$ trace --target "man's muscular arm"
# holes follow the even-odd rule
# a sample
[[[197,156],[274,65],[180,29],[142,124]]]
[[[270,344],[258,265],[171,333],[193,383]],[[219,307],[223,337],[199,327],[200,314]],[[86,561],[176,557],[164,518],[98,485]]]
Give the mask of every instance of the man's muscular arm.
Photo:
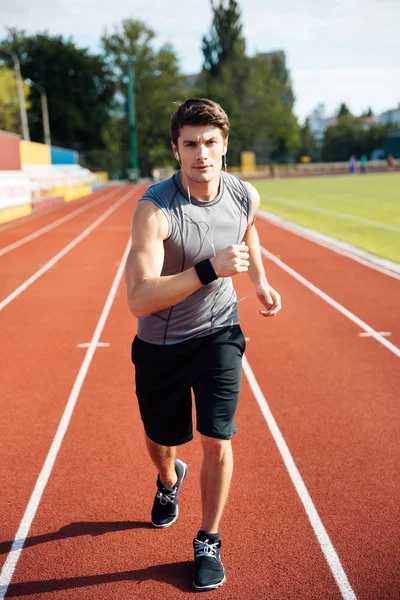
[[[263,263],[262,258],[259,239],[257,231],[254,225],[254,220],[256,211],[259,207],[260,203],[260,197],[258,192],[251,184],[247,183],[252,199],[252,212],[249,220],[250,228],[245,232],[244,241],[249,248],[250,264],[248,273],[255,287],[258,299],[265,308],[259,311],[261,315],[266,317],[271,316],[275,316],[281,309],[281,300],[280,296],[268,282]]]
[[[168,226],[165,214],[150,201],[143,200],[138,205],[133,215],[131,231],[132,235],[132,246],[128,256],[125,268],[125,279],[129,307],[134,316],[138,318],[153,312],[157,312],[172,306],[202,287],[201,283],[194,267],[188,269],[175,275],[161,276],[164,257],[164,241],[168,235]],[[228,277],[248,270],[248,257],[247,246],[243,245],[230,246],[211,258],[211,262],[218,277]]]

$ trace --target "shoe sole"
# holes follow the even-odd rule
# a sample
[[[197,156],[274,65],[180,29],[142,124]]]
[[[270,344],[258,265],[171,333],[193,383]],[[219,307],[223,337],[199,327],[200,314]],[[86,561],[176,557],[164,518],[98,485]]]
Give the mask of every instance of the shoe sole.
[[[197,586],[193,581],[193,586],[196,591],[207,591],[215,589],[222,586],[225,582],[226,581],[226,577],[224,574],[224,578],[219,583],[207,586]]]
[[[177,519],[179,515],[179,507],[177,504],[177,513],[173,520],[165,524],[155,524],[152,520],[151,522],[154,527],[159,528],[167,528],[171,526]],[[176,462],[178,462],[184,467],[184,471],[182,479],[180,484],[181,486],[187,474],[188,469],[187,464],[182,461],[176,458]]]

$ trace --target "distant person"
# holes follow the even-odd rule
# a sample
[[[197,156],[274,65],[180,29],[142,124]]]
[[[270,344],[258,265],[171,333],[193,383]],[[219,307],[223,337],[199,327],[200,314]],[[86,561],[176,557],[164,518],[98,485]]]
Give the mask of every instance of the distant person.
[[[275,177],[275,167],[274,163],[270,163],[269,166],[270,177],[273,178]]]
[[[172,149],[181,169],[171,177],[149,188],[137,205],[132,220],[132,246],[125,266],[125,276],[129,308],[138,319],[138,331],[132,345],[132,361],[135,365],[136,393],[146,436],[147,449],[158,473],[151,517],[152,526],[162,529],[171,526],[178,517],[178,496],[189,467],[176,456],[176,447],[192,440],[192,390],[195,399],[196,421],[203,452],[200,480],[202,508],[198,531],[194,539],[194,589],[205,592],[225,583],[225,573],[220,554],[221,543],[219,524],[228,495],[233,466],[231,439],[236,431],[235,416],[239,396],[245,340],[239,324],[238,303],[231,278],[248,272],[261,305],[259,315],[272,318],[281,309],[280,296],[267,282],[254,219],[261,198],[253,186],[222,170],[228,145],[229,121],[222,107],[209,99],[190,98],[181,104],[171,119]],[[163,540],[159,540],[166,561],[169,543],[181,544],[180,538]],[[243,519],[239,514],[239,522],[245,527],[246,500],[243,500]],[[194,507],[188,507],[194,526]]]
[[[387,158],[387,163],[390,171],[391,170],[393,169],[395,165],[395,161],[393,155],[389,154]]]
[[[349,160],[348,165],[348,169],[350,174],[354,174],[356,171],[356,159],[354,155],[352,155]]]
[[[362,155],[360,159],[360,172],[362,173],[366,173],[367,162],[367,158],[366,155]]]

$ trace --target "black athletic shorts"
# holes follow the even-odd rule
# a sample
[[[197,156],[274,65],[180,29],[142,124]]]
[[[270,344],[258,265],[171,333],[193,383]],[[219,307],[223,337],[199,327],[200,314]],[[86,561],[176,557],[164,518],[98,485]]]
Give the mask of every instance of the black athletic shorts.
[[[222,328],[207,336],[195,338],[171,345],[157,345],[148,343],[135,336],[132,346],[132,361],[135,366],[136,394],[138,398],[141,416],[147,436],[153,441],[163,446],[174,446],[186,443],[193,438],[192,417],[192,389],[195,397],[197,429],[201,434],[217,439],[230,439],[236,431],[234,416],[236,410],[240,388],[242,365],[242,358],[245,348],[245,340],[239,324]]]

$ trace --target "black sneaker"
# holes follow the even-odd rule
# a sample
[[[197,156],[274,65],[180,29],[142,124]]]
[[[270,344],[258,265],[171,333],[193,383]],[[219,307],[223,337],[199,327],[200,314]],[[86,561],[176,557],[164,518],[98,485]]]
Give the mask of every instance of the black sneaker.
[[[161,484],[159,475],[157,479],[157,492],[154,500],[151,517],[152,525],[158,528],[165,528],[170,526],[177,520],[179,511],[178,508],[178,498],[180,486],[185,478],[187,473],[187,465],[182,461],[176,458],[175,463],[175,468],[177,475],[177,482],[173,488],[171,489],[166,488]]]
[[[224,568],[220,557],[221,539],[211,543],[210,539],[200,540],[196,538],[193,541],[194,550],[195,570],[193,584],[195,591],[205,591],[214,589],[220,587],[225,583],[226,579]]]

